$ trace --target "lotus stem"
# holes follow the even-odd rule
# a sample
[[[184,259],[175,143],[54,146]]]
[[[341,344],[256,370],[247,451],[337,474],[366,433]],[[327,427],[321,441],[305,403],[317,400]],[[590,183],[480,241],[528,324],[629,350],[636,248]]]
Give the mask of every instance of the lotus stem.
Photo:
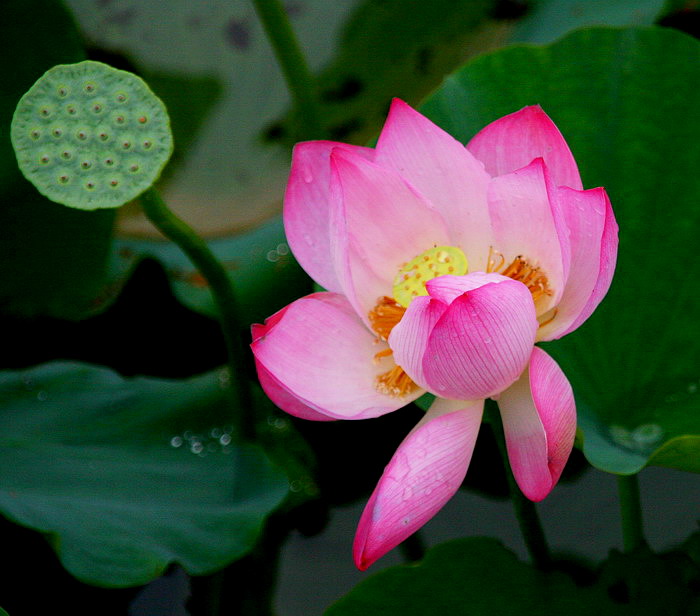
[[[314,80],[284,8],[280,0],[253,0],[253,4],[273,49],[294,102],[296,114],[301,126],[301,138],[305,139],[322,138],[324,133],[320,119],[320,110],[316,94]]]
[[[495,404],[487,407],[491,425],[502,459],[508,483],[510,497],[521,532],[533,565],[544,572],[552,569],[552,559],[547,540],[535,504],[524,496],[519,487],[512,472],[507,452],[505,436],[500,415]]]
[[[152,223],[169,239],[179,246],[197,268],[207,282],[218,310],[220,323],[227,352],[232,396],[239,410],[235,417],[241,436],[249,440],[254,437],[254,424],[252,414],[252,396],[250,386],[246,377],[246,361],[247,347],[242,340],[238,304],[232,282],[224,267],[213,254],[205,241],[188,225],[170,210],[156,189],[152,187],[141,195],[140,200],[143,210]]]
[[[638,477],[635,473],[632,475],[617,475],[617,481],[620,507],[624,552],[631,552],[638,548],[647,544],[644,534],[642,513]]]

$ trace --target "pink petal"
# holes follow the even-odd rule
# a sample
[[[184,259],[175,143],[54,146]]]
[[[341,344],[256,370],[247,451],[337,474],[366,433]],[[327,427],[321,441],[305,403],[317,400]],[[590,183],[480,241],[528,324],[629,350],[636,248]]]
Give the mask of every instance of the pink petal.
[[[547,276],[553,295],[541,297],[537,305],[538,317],[557,304],[562,294],[569,268],[570,254],[568,230],[555,202],[550,202],[546,178],[546,169],[541,158],[537,159],[528,166],[511,173],[494,178],[489,186],[489,202],[496,247],[503,255],[506,266],[520,255],[533,266],[538,266]]]
[[[266,394],[277,407],[294,416],[309,420],[324,421],[330,421],[334,419],[311,407],[307,402],[295,396],[280,383],[255,357],[254,359],[260,385]],[[253,343],[266,336],[269,331],[277,325],[284,315],[289,305],[267,318],[264,324],[252,324],[251,331]]]
[[[391,358],[373,359],[376,353],[388,347],[385,343],[377,343],[374,335],[368,331],[344,297],[334,293],[318,293],[300,299],[289,305],[273,325],[251,345],[255,358],[265,370],[259,375],[276,397],[275,402],[292,414],[303,413],[297,403],[285,405],[284,392],[311,410],[338,419],[360,419],[379,416],[400,408],[423,393],[419,390],[399,398],[380,393],[375,386],[376,377],[392,368],[395,364]]]
[[[529,367],[518,381],[499,396],[498,401],[503,423],[510,462],[515,478],[523,494],[531,500],[539,501],[546,497],[559,479],[573,446],[576,428],[576,411],[572,389],[566,377],[554,360],[541,349],[534,348]]]
[[[311,406],[305,401],[297,397],[288,390],[256,359],[255,364],[260,384],[265,393],[276,406],[293,416],[308,420],[323,421],[331,421],[336,419],[318,411]]]
[[[333,150],[331,158],[333,171],[331,195],[334,202],[331,222],[334,257],[344,292],[363,319],[376,304],[379,297],[392,294],[394,279],[403,264],[430,248],[448,243],[449,238],[443,218],[397,174],[344,149]]]
[[[493,176],[503,175],[528,165],[536,158],[543,158],[552,175],[556,186],[568,186],[575,189],[583,189],[576,163],[566,142],[557,127],[539,106],[529,106],[495,121],[480,131],[467,145],[468,150],[485,165],[487,171]]]
[[[482,417],[483,400],[470,402],[437,399],[424,418],[403,441],[389,463],[362,514],[353,545],[353,555],[357,569],[364,570],[430,520],[455,493],[464,479],[472,454]]]
[[[575,329],[587,319],[606,294],[611,282],[615,266],[617,251],[617,226],[607,194],[602,187],[582,192],[564,187],[557,189],[557,197],[567,225],[570,230],[571,265],[564,292],[558,304],[555,318],[539,330],[538,339],[547,340],[559,338]]]
[[[560,337],[578,328],[592,313],[608,292],[611,284],[616,265],[618,248],[618,226],[608,197],[603,188],[598,190],[602,191],[605,213],[605,222],[600,243],[600,254],[598,276],[588,300],[574,321],[561,333],[556,337]]]
[[[430,296],[419,296],[412,301],[402,319],[393,329],[388,341],[394,353],[394,359],[421,388],[428,389],[423,370],[423,360],[430,335],[437,321],[447,309],[450,303],[460,295],[491,282],[512,281],[508,278],[495,274],[487,274],[480,271],[464,276],[445,275],[428,281],[426,285]]]
[[[284,221],[287,240],[294,255],[306,272],[321,286],[331,291],[341,290],[334,271],[330,251],[329,222],[329,191],[331,171],[330,164],[330,152],[334,147],[353,152],[360,156],[371,158],[374,154],[373,149],[326,141],[311,141],[297,144],[294,148],[290,175],[286,190],[284,202]]]
[[[451,238],[450,244],[461,247],[467,256],[471,270],[485,269],[491,239],[486,190],[490,178],[481,164],[458,141],[399,99],[394,99],[387,119],[377,144],[375,162],[380,165],[395,170],[432,203],[443,216],[448,225]]]
[[[533,301],[529,290],[520,282],[507,279],[501,282],[485,284],[456,298],[436,323],[430,334],[423,359],[423,370],[428,389],[442,397],[461,399],[478,399],[493,396],[509,386],[517,379],[527,365],[538,328]]]
[[[449,304],[465,292],[471,291],[484,285],[490,283],[497,283],[511,280],[510,278],[494,273],[488,273],[477,271],[464,276],[446,275],[435,278],[426,282],[426,288],[429,292],[430,296]]]
[[[423,370],[423,359],[430,334],[437,321],[448,307],[447,303],[425,296],[420,296],[413,299],[401,320],[392,330],[388,340],[389,344],[393,351],[394,359],[397,365],[401,366],[414,382],[422,388],[428,389]]]

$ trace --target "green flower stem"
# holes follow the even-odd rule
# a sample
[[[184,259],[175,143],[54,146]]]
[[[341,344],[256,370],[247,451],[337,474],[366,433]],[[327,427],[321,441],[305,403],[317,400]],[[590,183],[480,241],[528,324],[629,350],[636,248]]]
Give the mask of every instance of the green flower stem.
[[[486,411],[489,417],[492,430],[502,457],[509,487],[509,492],[518,523],[533,564],[542,571],[549,571],[552,567],[552,560],[547,541],[535,504],[523,495],[513,475],[508,457],[504,433],[500,415],[495,404],[488,401]]]
[[[206,280],[216,303],[228,357],[230,372],[232,394],[239,411],[235,418],[242,438],[252,439],[254,435],[254,428],[252,396],[249,384],[246,378],[246,358],[247,347],[242,340],[237,301],[231,280],[222,265],[212,253],[205,241],[190,227],[169,209],[156,189],[152,187],[141,195],[140,199],[144,212],[153,224],[169,239],[175,243],[184,251]]]
[[[621,519],[623,538],[623,543],[625,552],[630,552],[639,547],[646,545],[644,534],[640,495],[639,488],[638,477],[635,473],[634,475],[617,475],[617,481],[620,504]]]
[[[316,94],[314,80],[290,23],[284,8],[280,0],[253,0],[256,11],[270,41],[295,104],[296,110],[302,129],[301,139],[322,138],[324,133],[320,119],[320,110]]]

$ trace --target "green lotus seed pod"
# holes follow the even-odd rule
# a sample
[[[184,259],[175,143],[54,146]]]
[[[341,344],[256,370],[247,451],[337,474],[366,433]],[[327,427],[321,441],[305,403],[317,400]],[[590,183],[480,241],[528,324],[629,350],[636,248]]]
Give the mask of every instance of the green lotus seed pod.
[[[172,153],[173,143],[166,107],[139,77],[95,61],[85,61],[75,64],[55,66],[45,73],[19,101],[12,122],[11,137],[20,169],[42,194],[54,201],[72,207],[87,210],[119,206],[135,198],[155,182]]]

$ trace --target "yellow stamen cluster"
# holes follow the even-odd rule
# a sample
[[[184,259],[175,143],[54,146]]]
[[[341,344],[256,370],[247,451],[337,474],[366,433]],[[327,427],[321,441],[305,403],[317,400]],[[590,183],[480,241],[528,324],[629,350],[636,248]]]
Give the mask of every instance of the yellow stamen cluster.
[[[382,340],[386,341],[392,329],[401,319],[405,312],[406,308],[400,305],[392,297],[384,296],[379,299],[377,304],[370,312],[368,316],[373,330],[379,337]]]
[[[396,365],[387,372],[377,377],[375,385],[379,392],[395,397],[400,397],[417,389],[417,386],[410,378],[400,366]]]
[[[532,266],[526,259],[519,255],[505,268],[505,257],[499,252],[490,248],[487,266],[487,273],[497,273],[519,281],[526,285],[530,291],[535,302],[545,295],[552,295],[547,276],[539,267]]]
[[[373,330],[380,340],[386,341],[393,328],[401,319],[405,312],[406,308],[402,306],[392,297],[384,296],[379,299],[376,305],[370,312],[368,316]],[[378,376],[375,383],[376,388],[380,392],[393,397],[400,397],[415,390],[417,386],[403,370],[400,366],[395,365],[389,371]],[[391,349],[387,348],[375,354],[374,360],[377,364],[381,359],[392,355]]]

